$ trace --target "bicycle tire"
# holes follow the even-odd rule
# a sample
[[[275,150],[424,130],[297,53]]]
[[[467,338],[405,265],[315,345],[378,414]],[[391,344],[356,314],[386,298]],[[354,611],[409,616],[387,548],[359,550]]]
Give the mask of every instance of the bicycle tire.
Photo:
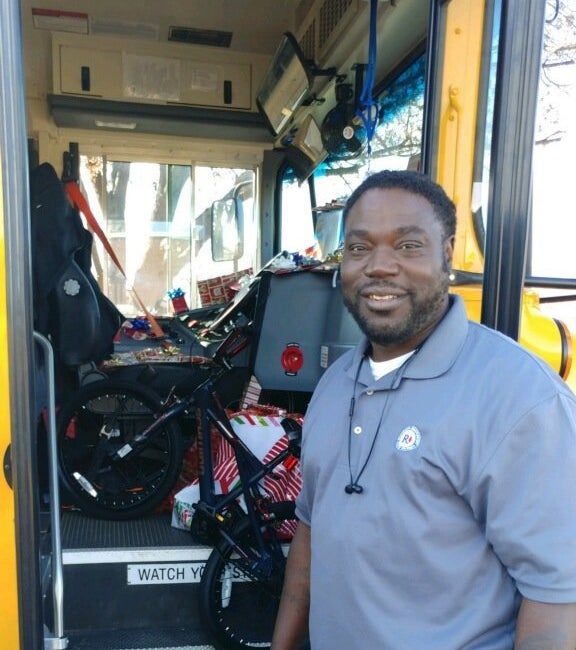
[[[245,650],[251,648],[270,648],[283,583],[285,566],[285,557],[279,562],[274,562],[272,573],[268,580],[260,580],[246,573],[235,559],[234,547],[229,542],[221,542],[210,554],[201,576],[199,592],[199,614],[206,633],[217,650]],[[254,535],[247,517],[236,526],[231,536],[243,547],[254,547]]]
[[[103,380],[85,385],[64,405],[58,416],[57,435],[60,479],[73,503],[86,514],[100,519],[124,520],[136,518],[149,513],[162,502],[176,482],[182,461],[183,447],[182,433],[176,421],[168,421],[149,444],[140,452],[122,460],[102,464],[96,474],[93,466],[102,428],[106,423],[114,422],[114,432],[109,444],[118,449],[151,423],[161,404],[160,398],[152,391],[134,382]],[[75,473],[86,476],[98,494],[93,497],[75,477]]]

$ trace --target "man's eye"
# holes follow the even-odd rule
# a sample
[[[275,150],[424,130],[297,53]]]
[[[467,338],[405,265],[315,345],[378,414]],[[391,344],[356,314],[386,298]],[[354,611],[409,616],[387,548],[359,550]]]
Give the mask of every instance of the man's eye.
[[[397,247],[401,250],[414,250],[421,249],[423,245],[419,242],[414,241],[411,241],[407,242],[403,242]]]
[[[362,244],[357,243],[353,244],[349,244],[346,249],[351,252],[361,252],[367,249],[366,248],[363,244]]]

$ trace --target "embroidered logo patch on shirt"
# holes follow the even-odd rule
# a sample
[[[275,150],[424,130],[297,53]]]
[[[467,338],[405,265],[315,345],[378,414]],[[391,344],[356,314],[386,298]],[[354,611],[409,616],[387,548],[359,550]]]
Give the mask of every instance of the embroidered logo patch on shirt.
[[[415,424],[404,429],[397,438],[396,445],[396,449],[400,451],[411,451],[417,448],[421,441],[421,433]]]

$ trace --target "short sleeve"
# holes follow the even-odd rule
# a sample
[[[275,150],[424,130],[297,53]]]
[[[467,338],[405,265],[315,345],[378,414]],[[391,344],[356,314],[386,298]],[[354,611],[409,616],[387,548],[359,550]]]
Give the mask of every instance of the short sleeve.
[[[576,400],[568,394],[558,394],[541,401],[522,416],[504,436],[489,460],[479,471],[471,499],[472,508],[494,550],[524,597],[543,602],[556,603],[576,602]]]
[[[309,434],[310,436],[311,422],[314,419],[313,410],[309,409],[308,413],[304,421],[301,458],[302,487],[296,499],[296,515],[298,519],[309,526],[311,525],[313,496],[313,487],[315,483],[315,479],[310,471],[307,463],[306,446],[306,440]]]

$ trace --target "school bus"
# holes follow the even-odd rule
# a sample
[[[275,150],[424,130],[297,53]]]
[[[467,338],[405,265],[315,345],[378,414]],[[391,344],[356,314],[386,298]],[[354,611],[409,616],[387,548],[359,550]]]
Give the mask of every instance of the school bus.
[[[458,221],[451,290],[464,296],[470,317],[511,336],[542,357],[574,388],[576,377],[573,361],[576,285],[570,173],[575,141],[574,0],[228,0],[119,3],[108,0],[4,0],[0,8],[0,369],[1,534],[0,555],[0,648],[12,649],[206,647],[194,610],[194,584],[170,584],[170,580],[126,580],[131,567],[161,567],[163,577],[180,561],[201,570],[206,551],[174,538],[162,528],[170,521],[110,522],[106,531],[89,528],[94,544],[62,528],[57,475],[41,481],[49,455],[38,448],[39,392],[54,402],[58,387],[44,373],[53,353],[49,340],[35,332],[33,268],[40,250],[32,246],[30,170],[48,162],[63,180],[77,184],[123,268],[119,271],[102,240],[94,239],[93,272],[103,290],[126,317],[137,317],[142,307],[159,318],[171,316],[170,292],[181,291],[191,308],[202,307],[210,279],[250,276],[283,251],[337,259],[341,205],[365,174],[385,168],[416,168],[440,182],[456,204]],[[152,527],[159,535],[144,546],[139,537]]]

